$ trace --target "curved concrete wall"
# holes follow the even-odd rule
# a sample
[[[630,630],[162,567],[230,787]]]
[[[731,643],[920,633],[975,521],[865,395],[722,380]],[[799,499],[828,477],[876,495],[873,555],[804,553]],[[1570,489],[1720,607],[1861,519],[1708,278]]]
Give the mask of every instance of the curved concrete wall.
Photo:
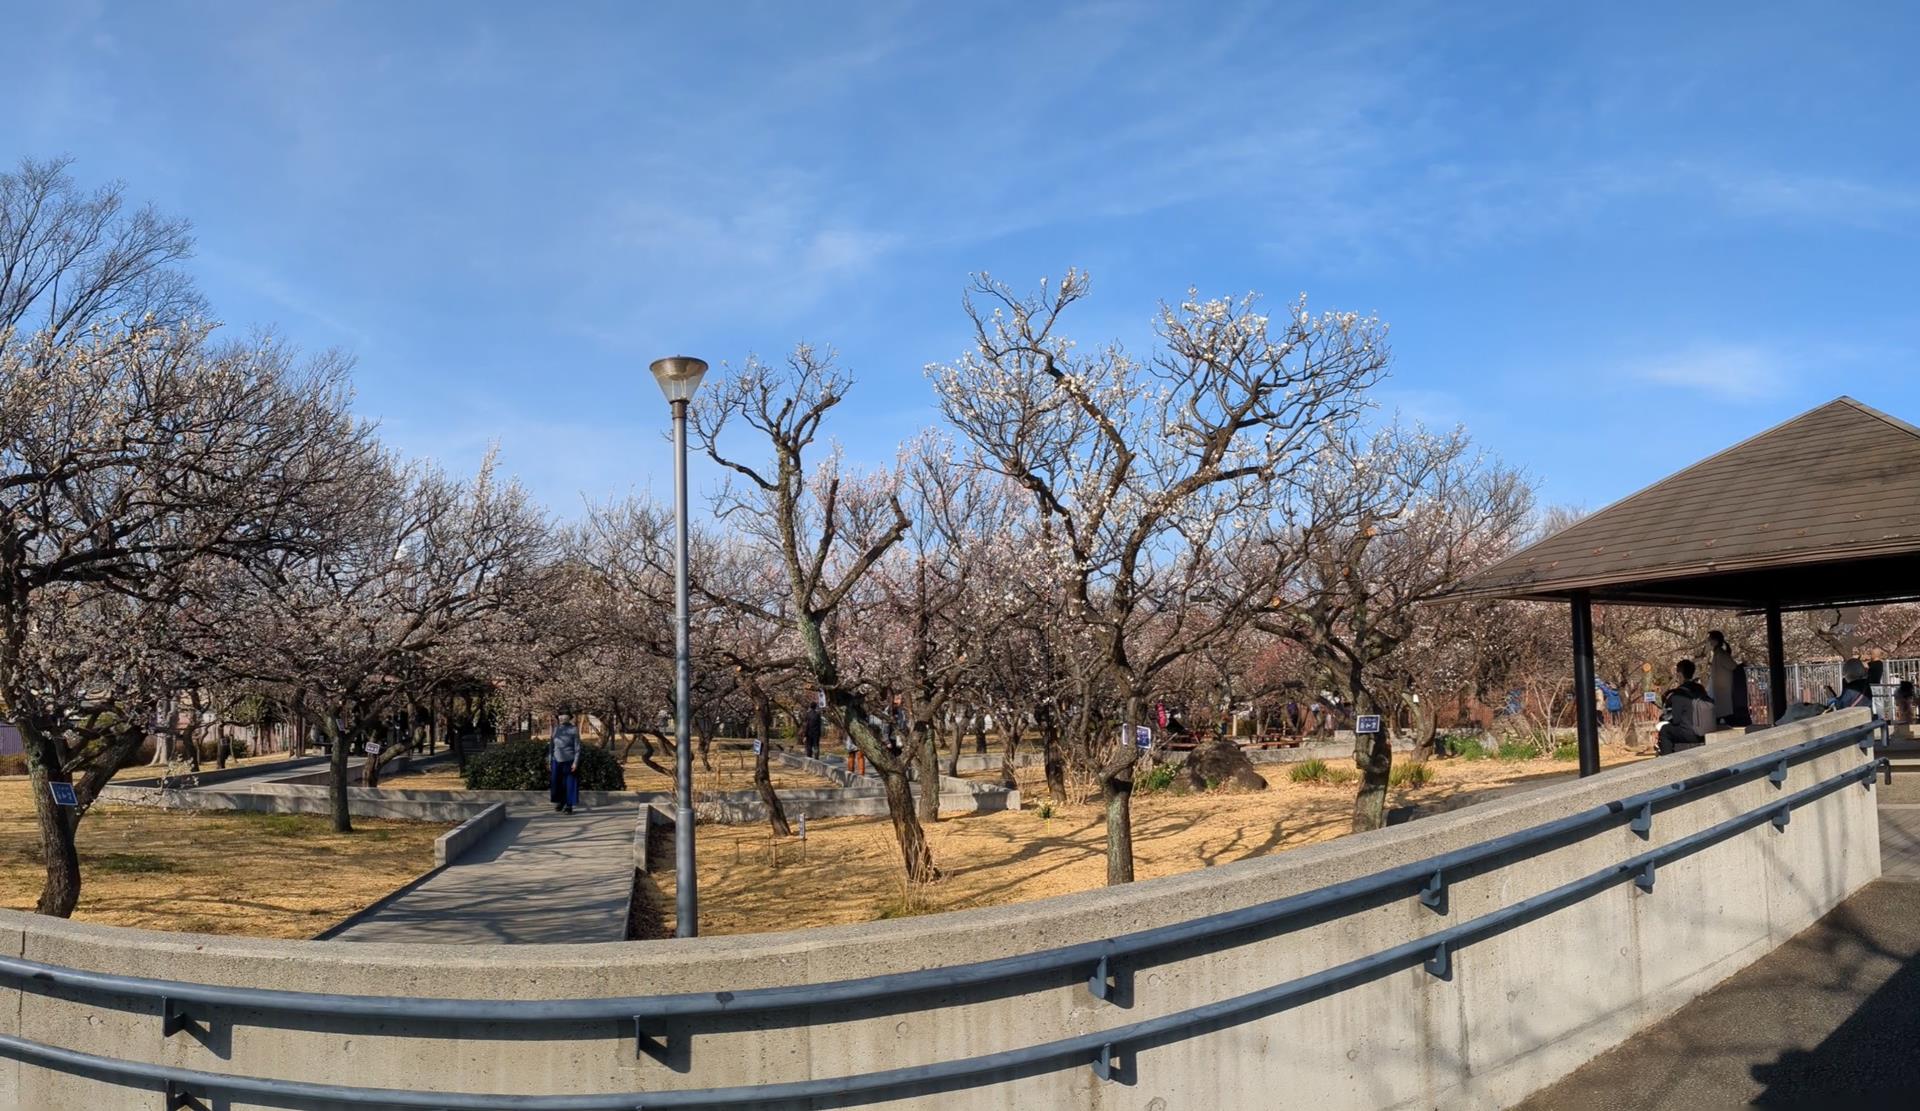
[[[1650,1023],[1779,944],[1880,872],[1873,794],[1853,786],[1799,809],[1784,832],[1764,824],[1662,869],[1651,895],[1624,884],[1458,952],[1449,982],[1413,968],[1285,1011],[1128,1055],[1121,1082],[1100,1082],[1086,1065],[873,1106],[992,1108],[1494,1107],[1509,1104]],[[292,1029],[250,1013],[216,1014],[205,1038],[163,1037],[152,1003],[121,1011],[95,1000],[8,990],[4,1030],[49,1044],[212,1071],[393,1088],[534,1093],[656,1090],[823,1078],[979,1055],[1130,1023],[1237,995],[1359,958],[1475,917],[1638,854],[1650,845],[1622,826],[1455,882],[1445,919],[1406,897],[1228,949],[1178,953],[1123,977],[1122,1006],[1090,998],[1078,973],[1034,981],[1021,995],[955,992],[880,1011],[819,1009],[680,1029],[677,1068],[636,1055],[629,1025],[613,1021],[528,1028],[310,1020]],[[1604,773],[1405,825],[1259,859],[1229,862],[1196,873],[1026,904],[912,919],[769,935],[558,947],[494,947],[272,942],[119,930],[0,912],[0,945],[30,959],[76,968],[213,983],[329,992],[530,999],[723,990],[817,982],[1023,953],[1257,903],[1467,846],[1864,720],[1857,711]],[[49,1109],[160,1106],[158,1096],[0,1058],[0,1105]],[[1657,815],[1650,844],[1663,844],[1781,797],[1763,776]],[[1794,766],[1783,791],[1800,790],[1870,759],[1850,746]]]

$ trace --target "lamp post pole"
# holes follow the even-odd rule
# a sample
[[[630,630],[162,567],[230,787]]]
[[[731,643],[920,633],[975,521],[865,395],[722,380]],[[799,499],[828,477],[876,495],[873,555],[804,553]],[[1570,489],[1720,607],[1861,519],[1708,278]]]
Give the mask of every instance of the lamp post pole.
[[[691,398],[708,366],[701,360],[678,356],[653,362],[652,371],[669,399],[673,419],[675,503],[675,600],[676,813],[675,817],[676,937],[697,936],[697,884],[690,742],[690,628],[687,452],[687,416]]]

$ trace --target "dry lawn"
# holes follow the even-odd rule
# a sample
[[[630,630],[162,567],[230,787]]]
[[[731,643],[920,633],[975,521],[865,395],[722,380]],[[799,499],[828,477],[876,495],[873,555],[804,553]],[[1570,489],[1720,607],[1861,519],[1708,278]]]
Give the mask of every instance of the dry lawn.
[[[1088,890],[1105,884],[1104,812],[1097,802],[1060,807],[1045,819],[1039,802],[1045,795],[1040,768],[1021,769],[1025,807],[1019,811],[949,817],[927,831],[943,880],[913,891],[903,882],[890,824],[884,817],[810,821],[807,841],[773,839],[766,825],[700,825],[701,934],[748,933],[846,923],[1017,902]],[[1284,764],[1259,766],[1271,787],[1254,793],[1135,794],[1133,811],[1136,875],[1142,879],[1185,872],[1328,840],[1350,832],[1353,786],[1293,783]],[[1428,804],[1496,788],[1572,776],[1568,761],[1433,761],[1432,783],[1393,789],[1389,805]],[[1606,749],[1602,761],[1609,765],[1639,758],[1621,749]],[[659,875],[671,910],[672,875]]]
[[[324,816],[166,811],[98,805],[81,823],[82,893],[75,920],[161,930],[304,939],[375,901],[433,867],[432,845],[446,825],[355,818],[353,834],[335,834]],[[0,907],[31,911],[45,875],[28,781],[10,777],[0,781]]]

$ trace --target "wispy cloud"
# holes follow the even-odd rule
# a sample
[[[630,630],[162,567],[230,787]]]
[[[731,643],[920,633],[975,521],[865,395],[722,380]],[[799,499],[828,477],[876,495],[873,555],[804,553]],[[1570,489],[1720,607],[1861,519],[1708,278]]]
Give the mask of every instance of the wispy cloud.
[[[1744,344],[1706,344],[1628,364],[1627,374],[1638,381],[1690,391],[1718,401],[1745,403],[1770,400],[1784,395],[1793,383],[1785,359],[1776,349]]]

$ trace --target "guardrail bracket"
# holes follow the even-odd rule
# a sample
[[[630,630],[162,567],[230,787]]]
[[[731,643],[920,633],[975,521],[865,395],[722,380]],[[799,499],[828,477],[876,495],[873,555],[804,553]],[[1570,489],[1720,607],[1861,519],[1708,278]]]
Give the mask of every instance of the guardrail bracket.
[[[1645,839],[1650,839],[1653,817],[1652,803],[1650,801],[1642,804],[1637,814],[1629,824],[1630,831]]]
[[[166,1111],[209,1111],[209,1106],[176,1081],[168,1080],[165,1087],[165,1101]]]
[[[1451,979],[1451,960],[1448,946],[1444,942],[1435,947],[1433,953],[1424,961],[1424,968],[1431,975],[1443,981]]]
[[[1655,883],[1655,863],[1650,860],[1643,864],[1636,874],[1634,880],[1635,884],[1641,891],[1651,893]]]
[[[1114,1047],[1111,1043],[1103,1044],[1098,1054],[1092,1063],[1094,1073],[1101,1081],[1112,1081],[1114,1069],[1113,1063]]]
[[[1420,902],[1437,913],[1445,915],[1447,906],[1448,887],[1442,872],[1436,869],[1427,883],[1419,892]]]
[[[161,1000],[162,1024],[163,1038],[170,1037],[179,1032],[193,1030],[195,1025],[194,1021],[177,1000],[171,997],[162,996]]]
[[[1771,821],[1776,830],[1785,830],[1791,819],[1791,808],[1782,807],[1773,814]]]
[[[1777,788],[1783,788],[1788,772],[1788,766],[1786,760],[1782,760],[1774,766],[1768,776],[1768,781]]]
[[[636,1058],[648,1057],[658,1062],[671,1065],[669,1058],[670,1047],[668,1037],[664,1035],[657,1037],[650,1035],[646,1028],[645,1021],[641,1016],[634,1016],[634,1034],[636,1050]]]
[[[1088,990],[1095,998],[1106,1000],[1111,998],[1113,987],[1110,976],[1109,958],[1103,956],[1099,960],[1087,983]]]

